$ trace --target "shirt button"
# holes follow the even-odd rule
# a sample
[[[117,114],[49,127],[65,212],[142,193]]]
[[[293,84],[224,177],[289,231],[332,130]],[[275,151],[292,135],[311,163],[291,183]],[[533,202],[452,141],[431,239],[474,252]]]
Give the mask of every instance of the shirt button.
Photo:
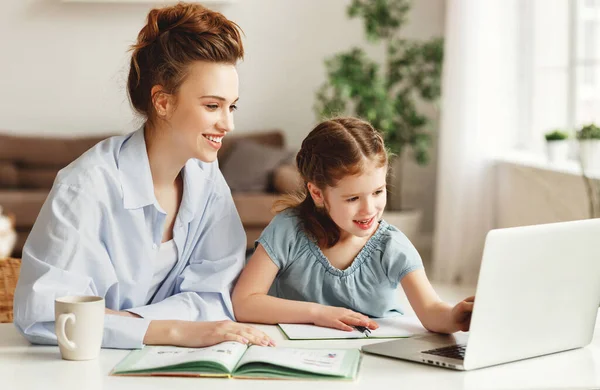
[[[158,247],[156,243],[153,243],[152,247],[153,249],[157,249],[157,247]]]

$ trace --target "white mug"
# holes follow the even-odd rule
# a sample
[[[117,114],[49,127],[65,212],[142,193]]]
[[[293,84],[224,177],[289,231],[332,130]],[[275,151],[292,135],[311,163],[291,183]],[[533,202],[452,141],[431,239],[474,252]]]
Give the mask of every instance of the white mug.
[[[63,359],[68,360],[91,360],[97,358],[101,349],[104,326],[105,304],[104,298],[96,296],[68,296],[55,299],[55,330],[60,351]]]

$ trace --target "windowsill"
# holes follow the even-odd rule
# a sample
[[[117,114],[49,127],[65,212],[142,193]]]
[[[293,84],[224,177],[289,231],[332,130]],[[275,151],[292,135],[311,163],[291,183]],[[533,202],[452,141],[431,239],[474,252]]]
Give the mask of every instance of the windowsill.
[[[542,156],[528,152],[518,151],[512,151],[496,156],[494,160],[499,163],[509,164],[560,173],[582,177],[582,171],[579,162],[575,160],[568,160],[557,163],[550,162]],[[587,172],[587,175],[592,178],[600,179],[600,172],[596,171],[597,172]]]

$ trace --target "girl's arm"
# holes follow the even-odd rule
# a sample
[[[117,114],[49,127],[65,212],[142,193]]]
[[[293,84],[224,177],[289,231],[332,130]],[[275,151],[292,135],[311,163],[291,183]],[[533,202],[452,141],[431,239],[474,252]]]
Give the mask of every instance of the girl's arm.
[[[351,331],[353,326],[368,326],[374,329],[377,325],[365,316],[347,309],[322,305],[317,303],[288,300],[267,295],[279,269],[272,261],[260,243],[255,252],[244,269],[237,283],[232,296],[234,310],[236,319],[243,322],[273,324],[282,323],[312,323],[317,325]]]
[[[425,270],[416,270],[407,274],[402,279],[401,284],[414,311],[425,328],[433,332],[450,334],[459,331],[469,331],[471,314],[473,307],[474,297],[470,297],[453,306],[441,300],[431,285],[424,271]]]

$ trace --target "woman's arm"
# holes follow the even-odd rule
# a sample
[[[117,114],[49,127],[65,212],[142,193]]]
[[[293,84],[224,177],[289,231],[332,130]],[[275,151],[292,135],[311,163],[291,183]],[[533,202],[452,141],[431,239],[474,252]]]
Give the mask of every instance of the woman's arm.
[[[267,335],[253,327],[227,320],[223,321],[199,322],[172,320],[153,320],[150,323],[143,340],[145,345],[173,345],[187,347],[200,347],[209,346],[226,341],[235,341],[246,344],[250,343],[255,345],[274,346],[275,344]],[[127,311],[116,311],[109,309],[105,309],[105,314],[125,317],[140,318],[138,315]]]
[[[144,344],[149,345],[172,345],[195,348],[209,346],[228,341],[234,341],[246,344],[250,344],[266,346],[274,346],[275,344],[266,334],[251,326],[227,320],[221,321],[197,322],[190,321],[168,320],[153,320],[150,324],[144,338]]]
[[[278,269],[260,243],[255,252],[244,269],[237,283],[232,296],[234,310],[236,318],[240,321],[245,322],[273,324],[282,323],[313,323],[317,325],[351,331],[353,325],[376,328],[376,324],[363,315],[344,308],[331,307],[311,302],[293,301],[270,296],[267,293],[277,274]]]
[[[40,212],[23,250],[20,275],[15,292],[14,307],[14,321],[16,326],[29,341],[36,344],[57,344],[54,329],[54,297],[73,295],[102,295],[115,283],[114,270],[107,252],[100,239],[102,222],[103,206],[100,200],[86,192],[79,186],[56,183],[53,187]],[[129,349],[142,347],[144,336],[151,320],[108,315],[105,320],[103,342],[103,347]]]
[[[468,331],[470,323],[470,318],[473,307],[473,303],[474,297],[470,297],[453,306],[441,300],[431,285],[423,269],[413,271],[407,274],[401,279],[401,284],[414,311],[425,328],[433,332],[450,334],[459,331]]]
[[[54,298],[58,296],[75,295],[102,295],[116,282],[111,261],[101,241],[101,203],[78,188],[59,184],[54,187],[42,209],[24,249],[20,276],[15,294],[15,325],[30,342],[37,344],[57,344],[54,331]],[[246,325],[234,324],[229,321],[216,321],[197,323],[176,320],[195,318],[198,312],[207,313],[214,301],[223,312],[222,293],[228,301],[230,292],[228,286],[239,271],[242,259],[241,255],[230,258],[234,268],[229,275],[226,260],[206,274],[214,278],[197,284],[208,288],[219,287],[223,280],[223,289],[214,289],[215,293],[204,298],[191,291],[182,293],[170,300],[164,300],[161,304],[146,306],[146,316],[123,311],[106,310],[104,325],[103,347],[128,349],[141,348],[145,343],[189,346],[201,346],[220,341],[245,338],[255,344],[261,344],[266,337],[261,331],[247,329]],[[190,302],[200,302],[197,306],[190,307]],[[215,269],[221,269],[223,273],[215,273]],[[245,242],[244,238],[237,237],[241,242]],[[219,319],[227,317],[220,314]]]

